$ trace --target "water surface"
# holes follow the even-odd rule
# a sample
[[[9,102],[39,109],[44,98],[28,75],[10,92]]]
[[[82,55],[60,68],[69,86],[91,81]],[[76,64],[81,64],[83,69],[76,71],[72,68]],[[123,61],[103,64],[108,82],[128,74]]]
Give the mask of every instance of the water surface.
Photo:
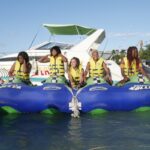
[[[18,150],[142,150],[150,150],[150,112],[137,112],[139,113],[127,112],[123,113],[117,112],[110,112],[96,116],[93,116],[89,114],[84,114],[78,119],[71,118],[70,115],[66,115],[62,114],[51,116],[52,115],[32,114],[10,115],[0,115],[0,150],[9,150],[13,149]]]

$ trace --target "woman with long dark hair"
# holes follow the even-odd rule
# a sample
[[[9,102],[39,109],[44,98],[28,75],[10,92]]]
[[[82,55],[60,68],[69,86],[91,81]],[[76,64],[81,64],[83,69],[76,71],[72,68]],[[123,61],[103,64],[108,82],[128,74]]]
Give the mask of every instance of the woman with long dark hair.
[[[45,56],[40,58],[38,61],[42,63],[48,63],[49,61],[49,69],[50,75],[48,79],[45,81],[48,83],[66,83],[65,72],[67,69],[67,63],[68,61],[66,57],[61,54],[61,50],[60,49],[58,46],[55,46],[50,49],[50,54],[49,54]]]
[[[120,81],[121,84],[123,84],[129,81],[131,81],[131,79],[135,81],[137,80],[138,83],[139,79],[139,78],[137,77],[141,77],[140,76],[138,76],[140,74],[141,76],[142,77],[143,75],[145,79],[143,80],[145,81],[149,79],[149,77],[145,72],[142,67],[142,64],[138,54],[138,50],[137,47],[133,46],[131,47],[129,47],[127,51],[127,56],[123,58],[120,65],[122,74],[123,76],[123,80]]]
[[[23,51],[19,52],[19,53],[17,57],[17,59],[12,66],[9,72],[9,76],[11,77],[15,77],[14,78],[13,82],[16,83],[24,83],[30,85],[31,83],[29,77],[30,72],[32,67],[29,61],[29,57],[27,53]]]

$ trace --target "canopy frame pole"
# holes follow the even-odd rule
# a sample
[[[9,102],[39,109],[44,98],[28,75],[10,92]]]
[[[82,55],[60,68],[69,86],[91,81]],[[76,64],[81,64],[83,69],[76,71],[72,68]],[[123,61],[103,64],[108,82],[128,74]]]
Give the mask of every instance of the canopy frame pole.
[[[76,30],[78,35],[80,35],[80,33],[76,25],[75,26]]]
[[[85,34],[87,35],[93,31],[93,29],[92,29]]]
[[[91,30],[87,32],[84,36],[84,37],[87,36],[89,36],[87,35],[93,31],[93,29],[91,29]]]
[[[55,35],[51,33],[50,37],[49,38],[49,42],[53,42],[56,43],[56,39]]]
[[[39,27],[31,42],[28,48],[28,49],[32,49],[31,48],[37,37],[39,33],[40,29]]]
[[[75,26],[76,30],[80,40],[81,40],[83,36],[81,36],[79,31],[76,25]]]

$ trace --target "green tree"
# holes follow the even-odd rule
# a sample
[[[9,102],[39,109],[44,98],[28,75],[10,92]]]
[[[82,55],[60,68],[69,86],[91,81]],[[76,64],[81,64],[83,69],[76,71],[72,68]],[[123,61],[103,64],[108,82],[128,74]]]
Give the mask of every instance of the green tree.
[[[150,60],[150,44],[145,46],[147,48],[143,49],[140,49],[139,54],[141,59],[148,60]]]
[[[120,52],[116,50],[112,50],[112,60],[113,60],[118,64],[120,64],[122,58],[125,57],[126,53],[126,50],[122,49]]]

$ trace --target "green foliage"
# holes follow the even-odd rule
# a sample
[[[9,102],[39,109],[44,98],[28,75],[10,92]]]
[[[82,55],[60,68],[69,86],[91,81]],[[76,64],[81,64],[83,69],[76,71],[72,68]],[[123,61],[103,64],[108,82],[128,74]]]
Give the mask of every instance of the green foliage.
[[[141,59],[148,60],[150,60],[150,44],[146,46],[146,49],[140,49],[139,54]]]
[[[115,55],[112,57],[112,61],[113,59],[118,65],[120,63],[121,59],[121,55],[117,55],[119,54]]]
[[[112,59],[113,60],[118,64],[120,64],[122,58],[125,57],[126,53],[126,50],[121,50],[120,52],[118,51],[112,50],[112,56],[113,54]]]

